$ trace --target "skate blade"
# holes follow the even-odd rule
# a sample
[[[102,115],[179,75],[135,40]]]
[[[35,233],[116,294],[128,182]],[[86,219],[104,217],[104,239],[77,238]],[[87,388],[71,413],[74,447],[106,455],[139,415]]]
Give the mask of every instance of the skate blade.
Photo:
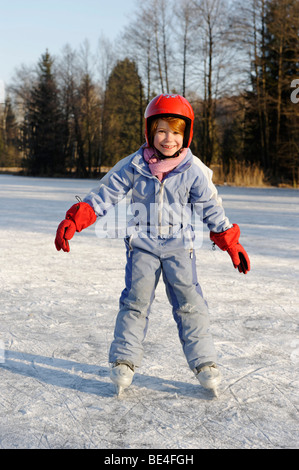
[[[209,389],[213,396],[213,398],[216,398],[216,400],[219,396],[218,390],[215,386],[215,388],[211,388]]]
[[[123,394],[124,391],[124,387],[120,386],[118,386],[117,384],[116,389],[117,398],[121,398]]]
[[[203,387],[204,390],[209,393],[212,398],[216,398],[217,399],[219,397],[218,388],[214,387],[215,388],[209,387]]]

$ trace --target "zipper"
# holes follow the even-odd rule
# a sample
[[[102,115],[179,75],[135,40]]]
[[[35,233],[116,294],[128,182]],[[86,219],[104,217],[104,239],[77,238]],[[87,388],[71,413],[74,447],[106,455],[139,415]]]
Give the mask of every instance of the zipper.
[[[128,241],[128,256],[130,259],[131,255],[131,254],[133,250],[132,244],[132,240],[134,235],[132,234],[131,234]]]
[[[162,237],[162,221],[163,217],[162,210],[163,212],[164,193],[164,189],[165,181],[167,180],[167,176],[160,184],[160,187],[158,195],[159,199],[158,206],[158,235]],[[140,166],[136,161],[132,160],[131,163],[137,170],[139,173],[151,179],[157,180],[157,177],[151,174],[150,171],[146,171],[143,166]],[[186,171],[190,168],[191,164],[186,165],[185,163],[183,170],[182,171],[178,171],[177,174],[182,173]]]
[[[162,180],[161,185],[159,192],[159,196],[158,211],[158,230],[159,236],[162,236],[162,217],[163,205],[164,193],[164,189],[165,181],[163,181]]]

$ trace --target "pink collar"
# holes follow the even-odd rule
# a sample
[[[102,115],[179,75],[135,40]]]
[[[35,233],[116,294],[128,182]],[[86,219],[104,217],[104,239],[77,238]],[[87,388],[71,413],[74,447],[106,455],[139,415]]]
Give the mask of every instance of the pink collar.
[[[152,174],[157,177],[161,182],[164,177],[180,164],[186,156],[189,148],[184,148],[179,156],[171,158],[161,159],[157,156],[156,156],[153,148],[145,148],[144,151],[144,156],[143,154],[145,160],[149,165],[150,170]]]

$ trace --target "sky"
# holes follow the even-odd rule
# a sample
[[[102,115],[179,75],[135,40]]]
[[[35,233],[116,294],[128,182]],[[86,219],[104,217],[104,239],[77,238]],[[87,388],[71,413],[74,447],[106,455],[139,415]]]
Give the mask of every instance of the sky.
[[[76,49],[87,39],[90,44],[91,50],[95,51],[99,39],[102,34],[110,40],[115,40],[123,27],[129,23],[130,15],[134,12],[137,0],[0,0],[0,95],[4,83],[9,84],[16,69],[23,64],[29,66],[36,65],[42,54],[48,49],[51,55],[59,55],[66,43]]]

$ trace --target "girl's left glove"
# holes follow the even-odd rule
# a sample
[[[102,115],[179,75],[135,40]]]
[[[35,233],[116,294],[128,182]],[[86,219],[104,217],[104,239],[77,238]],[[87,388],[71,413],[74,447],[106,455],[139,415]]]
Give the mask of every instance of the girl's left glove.
[[[237,224],[233,224],[233,227],[225,231],[220,233],[210,232],[210,238],[222,251],[227,251],[231,258],[235,268],[238,268],[239,272],[246,274],[250,269],[250,261],[248,256],[244,248],[239,242],[240,233],[240,229]]]
[[[66,252],[70,252],[69,241],[74,235],[76,231],[79,232],[85,228],[93,224],[96,220],[96,215],[94,211],[88,203],[80,202],[73,205],[66,213],[66,217],[59,225],[56,233],[55,244],[57,250],[60,251],[61,249]]]

